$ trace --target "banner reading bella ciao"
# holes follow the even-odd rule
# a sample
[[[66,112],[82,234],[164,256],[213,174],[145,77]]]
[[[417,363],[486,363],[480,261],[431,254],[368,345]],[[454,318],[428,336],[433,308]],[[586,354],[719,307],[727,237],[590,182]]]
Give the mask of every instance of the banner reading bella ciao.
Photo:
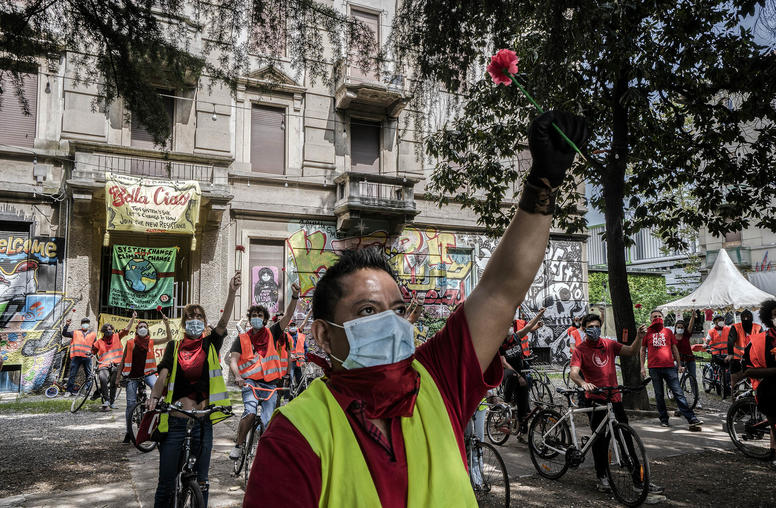
[[[109,246],[109,231],[129,231],[149,233],[171,233],[192,235],[192,251],[196,246],[194,235],[199,217],[201,193],[198,181],[178,181],[143,178],[107,173],[106,178],[106,231],[104,239],[104,246]]]
[[[132,318],[110,314],[101,314],[99,318],[99,330],[104,323],[109,323],[118,331],[123,330]],[[166,329],[162,320],[142,320],[147,322],[149,326],[149,337],[158,341],[163,340],[167,334]],[[171,339],[176,340],[183,338],[183,333],[179,319],[170,319]],[[158,363],[161,359],[166,343],[163,343],[154,347],[155,356]],[[127,340],[134,337],[135,329],[132,329],[122,342],[125,344]],[[137,318],[134,327],[139,321]]]
[[[142,247],[121,245],[114,245],[113,249],[109,298],[109,305],[130,309],[145,310],[171,306],[174,283],[176,252],[177,248]]]

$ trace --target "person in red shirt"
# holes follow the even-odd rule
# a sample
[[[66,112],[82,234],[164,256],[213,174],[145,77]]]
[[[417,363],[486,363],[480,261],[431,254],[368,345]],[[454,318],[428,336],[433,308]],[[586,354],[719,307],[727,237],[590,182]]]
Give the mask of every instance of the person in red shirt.
[[[697,381],[697,372],[695,358],[691,348],[692,346],[690,342],[692,335],[696,318],[696,311],[692,311],[688,326],[685,326],[685,321],[681,318],[676,320],[674,329],[674,333],[682,367]],[[701,409],[702,405],[699,399],[696,404],[696,408]],[[681,412],[677,410],[674,416],[680,416]]]
[[[606,403],[606,395],[591,392],[598,387],[609,387],[618,385],[615,361],[616,356],[635,356],[640,349],[642,340],[646,332],[646,326],[639,327],[633,344],[624,345],[614,340],[600,337],[602,320],[598,314],[588,314],[581,320],[581,328],[586,338],[575,348],[570,361],[570,379],[577,385],[586,390],[585,397],[580,400],[580,406],[588,407],[597,401]],[[597,440],[592,446],[596,475],[598,479],[597,490],[606,492],[610,490],[606,472],[608,465],[608,438]],[[621,400],[621,394],[616,392],[612,394],[613,411],[617,420],[622,423],[628,424],[628,418]],[[589,415],[591,429],[596,429],[606,415],[604,411],[592,411]],[[650,483],[650,493],[661,493],[664,489]]]
[[[553,122],[578,145],[589,135],[583,118],[551,111],[532,122],[528,135],[533,164],[518,205],[518,210],[492,255],[479,283],[438,333],[415,351],[411,324],[405,319],[407,306],[383,249],[378,246],[344,251],[338,261],[319,279],[314,292],[312,334],[329,358],[324,362],[325,378],[314,381],[301,395],[279,410],[259,442],[242,506],[309,507],[327,503],[395,508],[417,503],[423,506],[476,505],[473,487],[467,476],[463,436],[466,425],[488,389],[499,385],[503,370],[496,354],[518,307],[530,287],[544,257],[558,189],[575,156],[553,127]],[[303,435],[298,425],[311,430]],[[293,488],[284,487],[292,480]]]
[[[681,365],[681,361],[673,332],[663,326],[663,313],[658,310],[653,310],[650,315],[651,323],[641,349],[640,361],[642,378],[646,378],[646,371],[644,365],[645,355],[648,360],[649,372],[654,389],[657,409],[661,426],[669,427],[669,415],[667,411],[664,396],[664,380],[673,394],[680,412],[688,420],[690,431],[700,431],[702,422],[688,406],[683,391],[680,386],[677,367],[681,373],[685,369]]]

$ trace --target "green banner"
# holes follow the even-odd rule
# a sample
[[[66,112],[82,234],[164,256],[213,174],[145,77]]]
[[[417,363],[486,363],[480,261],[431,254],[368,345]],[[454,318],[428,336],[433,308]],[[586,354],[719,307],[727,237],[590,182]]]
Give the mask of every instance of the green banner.
[[[171,306],[175,272],[176,247],[168,248],[128,246],[126,245],[113,245],[111,280],[109,296],[109,305],[119,307],[141,310],[155,309],[159,306],[166,307]]]

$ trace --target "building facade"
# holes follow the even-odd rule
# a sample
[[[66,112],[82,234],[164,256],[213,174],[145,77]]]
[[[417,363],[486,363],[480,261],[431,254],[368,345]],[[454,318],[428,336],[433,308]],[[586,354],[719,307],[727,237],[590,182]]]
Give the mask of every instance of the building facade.
[[[212,324],[219,320],[231,275],[239,268],[244,278],[231,320],[237,321],[251,303],[266,303],[273,312],[286,307],[292,282],[300,282],[303,296],[296,315],[305,316],[316,281],[342,249],[377,244],[383,248],[398,276],[403,295],[423,300],[427,319],[446,317],[477,283],[497,241],[484,235],[473,214],[454,205],[441,208],[424,196],[432,164],[423,160],[414,131],[403,127],[409,101],[407,80],[386,64],[376,73],[367,73],[336,57],[329,66],[332,79],[326,83],[294,72],[284,47],[274,48],[272,65],[257,64],[240,82],[236,91],[194,80],[184,89],[158,88],[167,105],[172,135],[166,148],[157,147],[143,125],[133,120],[120,99],[106,105],[101,100],[99,84],[78,82],[74,60],[67,53],[41,59],[24,83],[30,106],[29,115],[6,93],[0,115],[0,264],[0,354],[5,361],[0,390],[37,391],[60,376],[66,360],[60,332],[65,319],[89,317],[94,325],[111,319],[120,326],[132,310],[109,305],[114,246],[176,247],[173,293],[168,312],[177,319],[186,303],[202,303]],[[535,347],[560,360],[566,354],[565,333],[573,313],[583,312],[587,301],[585,236],[569,236],[554,231],[543,266],[522,308],[527,316],[546,305],[545,328],[533,338]],[[193,232],[107,230],[113,194],[105,188],[116,177],[134,177],[143,185],[172,181],[195,182],[199,186],[198,217]],[[366,0],[334,6],[372,26],[381,44],[385,44],[396,3],[385,0]],[[142,319],[159,319],[157,310],[137,309]]]

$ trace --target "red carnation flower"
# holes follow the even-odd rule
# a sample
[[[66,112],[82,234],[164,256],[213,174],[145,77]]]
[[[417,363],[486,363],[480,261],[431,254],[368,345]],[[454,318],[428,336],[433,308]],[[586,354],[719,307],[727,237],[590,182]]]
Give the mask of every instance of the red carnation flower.
[[[161,312],[162,310],[162,306],[160,305],[159,304],[156,308],[157,311]]]
[[[636,309],[640,309],[642,308],[642,304],[638,303],[635,306]]]
[[[76,311],[76,309],[73,308],[72,311],[74,314]]]
[[[511,78],[506,73],[514,75],[518,72],[518,57],[514,51],[506,49],[500,49],[496,54],[492,56],[491,61],[486,70],[496,84],[503,84],[509,86],[511,82]]]
[[[242,245],[237,245],[235,249],[237,250],[235,251],[245,252],[245,247]]]

